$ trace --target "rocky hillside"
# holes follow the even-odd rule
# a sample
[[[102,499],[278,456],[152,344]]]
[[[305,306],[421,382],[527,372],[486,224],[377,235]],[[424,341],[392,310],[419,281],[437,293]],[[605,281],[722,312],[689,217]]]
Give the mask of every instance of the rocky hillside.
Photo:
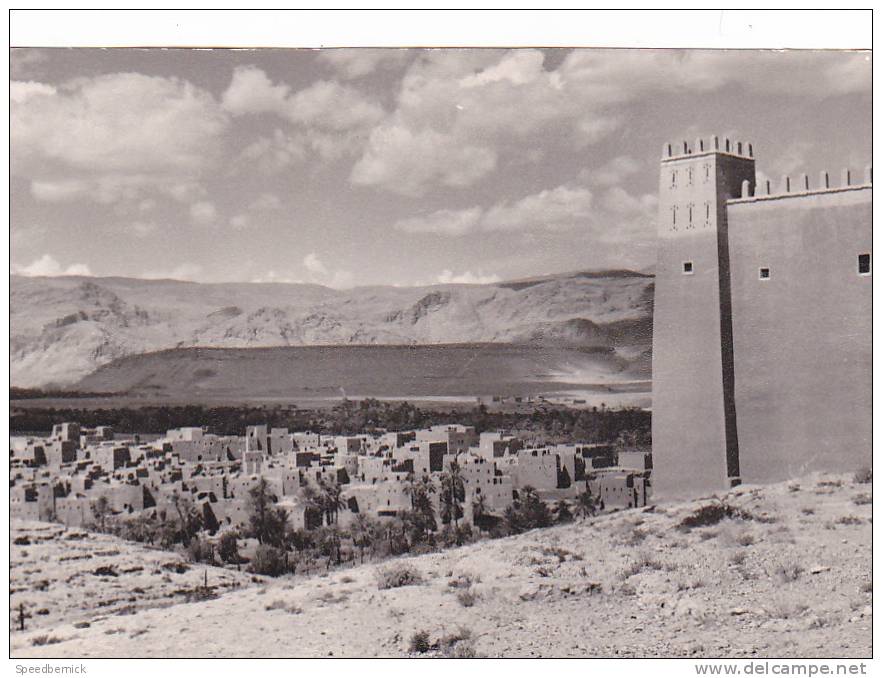
[[[326,575],[265,580],[205,602],[189,602],[118,613],[99,611],[87,600],[100,578],[91,573],[65,579],[54,572],[60,558],[42,557],[33,579],[49,580],[59,603],[40,602],[51,610],[80,600],[85,609],[77,624],[69,614],[35,629],[12,633],[11,650],[13,657],[342,657],[400,657],[412,652],[420,656],[561,657],[868,657],[872,655],[871,485],[857,483],[849,476],[815,475],[773,486],[741,486],[723,497],[619,512],[584,521],[422,556],[335,570]],[[405,587],[380,588],[384,571],[407,566],[418,578]],[[11,551],[11,587],[20,589],[24,570],[36,564],[22,562],[21,545]],[[198,584],[199,570],[189,573],[188,588]],[[55,542],[60,552],[68,548],[68,538]],[[209,583],[221,580],[212,570]]]
[[[116,358],[181,347],[249,348],[282,346],[499,342],[614,349],[619,359],[636,360],[647,355],[651,342],[652,275],[627,271],[574,273],[486,285],[440,285],[414,288],[368,287],[342,291],[314,285],[292,284],[202,284],[168,280],[69,277],[39,278],[11,277],[11,380],[14,387],[67,386]]]

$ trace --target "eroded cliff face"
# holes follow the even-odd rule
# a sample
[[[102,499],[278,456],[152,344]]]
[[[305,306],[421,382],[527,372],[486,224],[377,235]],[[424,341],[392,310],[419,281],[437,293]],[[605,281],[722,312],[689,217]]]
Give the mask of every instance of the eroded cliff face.
[[[483,285],[442,285],[410,288],[368,287],[341,291],[314,285],[286,284],[199,284],[180,281],[73,277],[39,278],[11,277],[11,379],[14,386],[30,387],[70,384],[117,358],[171,348],[188,347],[220,347],[235,348],[351,344],[423,344],[479,342],[532,343],[611,349],[625,360],[640,360],[650,347],[653,277],[625,270],[563,274],[534,279]]]

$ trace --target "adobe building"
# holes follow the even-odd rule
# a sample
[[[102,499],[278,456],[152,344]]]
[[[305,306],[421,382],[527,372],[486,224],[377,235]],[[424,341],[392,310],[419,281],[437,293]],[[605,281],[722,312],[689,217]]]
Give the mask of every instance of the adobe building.
[[[846,170],[836,185],[825,172],[816,184],[803,175],[796,179],[784,177],[775,191],[768,181],[757,187],[753,145],[715,137],[663,147],[659,196],[658,253],[655,289],[653,352],[653,488],[656,496],[694,496],[722,490],[742,482],[774,482],[816,470],[851,471],[871,463],[872,174],[870,169],[859,179]]]

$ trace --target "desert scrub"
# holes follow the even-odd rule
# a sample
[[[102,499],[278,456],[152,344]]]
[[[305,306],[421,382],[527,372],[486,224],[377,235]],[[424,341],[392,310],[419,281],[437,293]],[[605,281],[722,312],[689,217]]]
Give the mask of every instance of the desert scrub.
[[[62,642],[62,640],[55,636],[43,635],[35,636],[31,641],[32,646],[41,646],[55,644]]]
[[[660,570],[664,569],[664,565],[645,553],[641,553],[630,563],[624,567],[620,574],[621,580],[626,580],[645,570]]]
[[[748,554],[744,551],[738,551],[730,556],[730,563],[734,565],[742,565],[746,560]]]
[[[862,519],[856,516],[851,515],[847,515],[836,519],[835,523],[841,525],[858,525],[863,523]]]
[[[424,630],[419,630],[414,633],[409,640],[408,651],[415,654],[423,654],[429,652],[432,648],[429,632]]]
[[[480,575],[473,575],[465,573],[447,581],[450,588],[461,589],[470,589],[475,583],[479,583],[481,579]]]
[[[678,527],[686,530],[698,527],[705,527],[715,525],[726,518],[733,519],[751,520],[754,517],[748,512],[733,506],[723,501],[719,501],[702,506],[686,517],[679,523]]]
[[[378,589],[389,589],[412,585],[422,584],[424,580],[420,572],[411,565],[406,563],[398,563],[382,569],[378,570],[377,574],[378,582]]]
[[[804,568],[798,563],[781,564],[775,568],[774,573],[775,578],[781,583],[790,583],[796,581],[804,571]]]
[[[854,483],[861,484],[867,484],[872,482],[872,469],[864,467],[855,472],[853,479]]]
[[[479,594],[474,589],[470,587],[471,588],[459,590],[457,593],[457,599],[461,606],[468,608],[473,607],[479,598]]]
[[[444,658],[476,658],[480,656],[475,649],[472,630],[464,627],[459,627],[456,632],[444,636],[440,639],[438,644]]]
[[[867,505],[872,504],[872,498],[869,494],[865,493],[861,493],[852,498],[852,502],[856,505]]]

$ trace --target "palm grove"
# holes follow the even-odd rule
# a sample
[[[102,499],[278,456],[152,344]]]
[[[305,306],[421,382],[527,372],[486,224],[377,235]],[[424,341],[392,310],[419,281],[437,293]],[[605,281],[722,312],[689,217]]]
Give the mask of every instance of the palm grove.
[[[409,474],[405,487],[411,507],[390,518],[376,518],[357,512],[345,528],[338,523],[339,512],[346,507],[341,484],[323,479],[302,487],[306,528],[295,528],[265,478],[260,478],[249,490],[247,528],[240,532],[225,530],[214,540],[220,526],[201,512],[187,496],[176,492],[171,496],[170,508],[123,519],[112,516],[106,498],[101,497],[92,505],[93,529],[162,548],[183,550],[191,561],[212,564],[244,565],[255,574],[274,576],[298,573],[305,574],[349,563],[400,555],[424,553],[481,539],[501,537],[593,515],[599,503],[588,486],[571,502],[562,500],[551,506],[542,501],[534,488],[526,486],[516,491],[512,502],[500,516],[490,512],[479,493],[471,503],[473,523],[465,521],[466,490],[460,466],[454,459],[437,478]],[[244,558],[239,550],[243,539],[257,540],[249,559]]]

